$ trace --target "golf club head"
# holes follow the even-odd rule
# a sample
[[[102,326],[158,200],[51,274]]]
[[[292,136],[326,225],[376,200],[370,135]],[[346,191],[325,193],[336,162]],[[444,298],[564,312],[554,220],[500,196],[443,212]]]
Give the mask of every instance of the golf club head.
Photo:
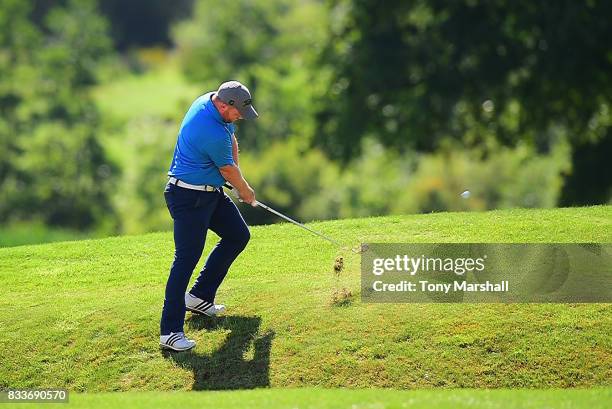
[[[351,249],[353,253],[357,254],[361,254],[365,252],[369,249],[369,246],[367,244],[363,243],[359,245],[354,247]]]

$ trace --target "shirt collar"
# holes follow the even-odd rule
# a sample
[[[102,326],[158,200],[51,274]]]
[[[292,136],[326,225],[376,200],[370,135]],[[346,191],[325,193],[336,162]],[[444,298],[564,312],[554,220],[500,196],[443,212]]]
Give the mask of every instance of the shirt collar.
[[[216,93],[212,93],[208,101],[206,101],[205,106],[206,108],[210,113],[216,121],[224,125],[228,125],[227,124],[223,119],[221,115],[215,106],[212,100],[213,96],[217,94]]]

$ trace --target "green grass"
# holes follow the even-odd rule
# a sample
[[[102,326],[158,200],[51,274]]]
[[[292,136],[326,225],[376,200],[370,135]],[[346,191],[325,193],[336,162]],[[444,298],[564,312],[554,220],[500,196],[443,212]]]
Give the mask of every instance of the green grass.
[[[48,227],[41,223],[31,222],[26,223],[16,223],[0,226],[0,247],[9,247],[30,244],[48,243],[53,242],[75,240],[81,240],[95,235],[92,233],[86,233],[64,229]]]
[[[158,323],[166,278],[173,255],[172,234],[161,233],[0,249],[0,321],[3,327],[0,336],[0,387],[64,387],[76,392],[199,390],[272,387],[363,388],[568,388],[609,387],[612,376],[612,307],[608,304],[368,304],[359,303],[359,256],[347,252],[340,282],[336,283],[332,270],[337,249],[291,224],[253,227],[251,243],[234,264],[217,297],[228,306],[227,317],[212,320],[188,316],[185,332],[199,342],[194,351],[177,354],[161,353],[158,347]],[[483,213],[445,213],[321,222],[310,225],[350,245],[365,242],[612,242],[612,206],[586,208],[498,211]],[[478,404],[490,398],[504,406],[514,392],[503,391],[474,394],[458,391],[439,395],[426,391],[413,394],[416,402],[438,399],[442,408],[455,403],[454,393]],[[609,400],[609,389],[592,391],[534,392],[536,401],[553,395],[579,402]],[[350,288],[357,296],[345,307],[332,306],[331,295],[337,285]],[[379,399],[382,392],[344,392],[347,400]],[[109,395],[108,399],[138,399],[149,396],[161,402],[173,395],[128,395]],[[398,403],[413,396],[389,391],[389,401]],[[97,396],[75,397],[75,402],[96,402]],[[332,396],[337,392],[315,389],[314,395]],[[278,396],[297,396],[304,391],[286,391]],[[212,234],[207,241],[207,252],[217,239]],[[273,396],[277,392],[254,391],[262,396]],[[197,397],[177,395],[186,402]],[[201,395],[203,399],[218,399],[213,395]]]
[[[183,392],[144,392],[85,394],[71,395],[69,400],[71,408],[95,408],[124,407],[149,409],[175,407],[212,407],[216,409],[254,408],[267,409],[341,409],[383,409],[400,408],[423,409],[437,408],[442,409],[463,409],[498,408],[503,409],[560,408],[566,409],[575,408],[601,409],[609,407],[612,391],[608,389],[570,390],[457,390],[436,391],[432,390],[405,391],[373,389],[352,390],[308,388],[301,389],[263,389],[242,391],[204,392],[191,393]],[[2,406],[20,408],[24,404]]]

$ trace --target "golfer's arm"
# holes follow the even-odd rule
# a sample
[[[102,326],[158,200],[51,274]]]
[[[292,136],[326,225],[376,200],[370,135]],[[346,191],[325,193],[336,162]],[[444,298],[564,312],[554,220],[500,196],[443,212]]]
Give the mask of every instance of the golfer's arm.
[[[225,180],[240,191],[246,186],[248,186],[248,184],[242,175],[239,166],[239,151],[237,139],[235,135],[236,134],[232,134],[232,154],[234,165],[228,165],[220,168],[220,171]]]
[[[239,149],[237,139],[235,135],[236,134],[232,134],[232,154],[234,162],[237,165],[235,166],[239,166]]]
[[[231,165],[227,165],[219,168],[221,174],[226,181],[227,181],[240,192],[242,192],[250,187],[243,177],[239,167],[235,164]]]

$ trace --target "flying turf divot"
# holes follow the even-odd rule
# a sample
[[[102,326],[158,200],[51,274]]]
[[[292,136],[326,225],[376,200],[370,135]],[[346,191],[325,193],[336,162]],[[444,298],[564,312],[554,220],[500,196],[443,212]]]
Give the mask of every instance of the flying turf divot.
[[[333,267],[333,270],[335,278],[335,287],[332,296],[331,304],[334,306],[347,306],[352,303],[352,298],[353,296],[351,290],[344,287],[340,288],[339,282],[340,280],[340,275],[344,268],[344,259],[342,256],[338,256],[335,260]]]
[[[340,276],[344,269],[344,256],[337,256],[333,266],[333,272],[335,279],[334,291],[332,292],[331,303],[332,306],[347,306],[351,304],[353,300],[353,294],[351,290],[345,287],[340,288]],[[362,254],[369,249],[368,244],[362,243],[349,249],[355,254]],[[342,248],[342,254],[348,253],[349,248],[347,245]]]

